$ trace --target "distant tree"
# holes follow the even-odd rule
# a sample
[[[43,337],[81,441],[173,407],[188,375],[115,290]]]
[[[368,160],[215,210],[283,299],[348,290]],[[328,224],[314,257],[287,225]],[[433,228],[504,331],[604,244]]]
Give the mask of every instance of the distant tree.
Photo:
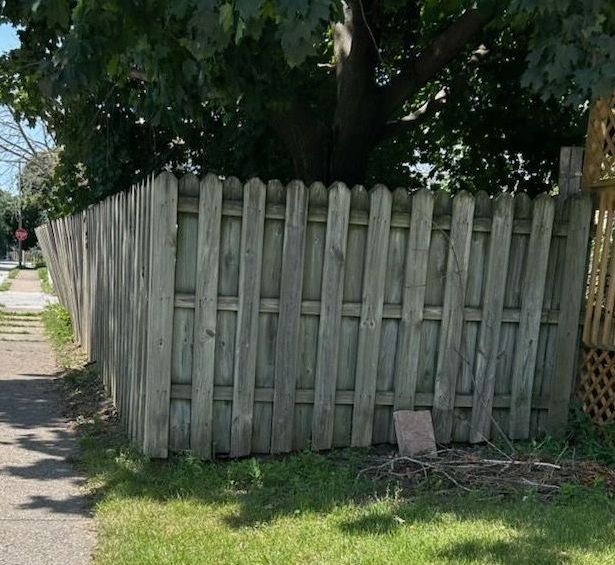
[[[10,249],[14,241],[13,234],[13,222],[12,222],[16,205],[13,195],[3,190],[0,190],[0,258],[4,257]]]

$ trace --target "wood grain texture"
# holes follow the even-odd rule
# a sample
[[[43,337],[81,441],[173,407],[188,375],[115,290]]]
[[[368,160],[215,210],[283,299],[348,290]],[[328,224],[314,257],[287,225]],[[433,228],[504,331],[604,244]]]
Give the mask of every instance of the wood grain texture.
[[[306,226],[307,226],[307,201],[308,191],[302,182],[294,181],[288,187],[286,197],[286,212],[281,277],[279,316],[277,328],[275,371],[275,384],[273,405],[271,453],[289,452],[292,448],[295,390],[299,372],[300,354],[300,324]]]
[[[489,253],[487,261],[482,321],[480,326],[474,370],[474,382],[473,402],[470,438],[470,442],[480,442],[490,438],[491,416],[496,376],[496,367],[498,359],[504,300],[504,293],[510,248],[514,213],[514,201],[509,195],[503,194],[496,199],[494,210]]]
[[[152,191],[151,224],[151,263],[148,314],[148,367],[145,409],[144,452],[151,457],[166,458],[168,454],[168,445],[171,375],[171,350],[172,342],[177,220],[177,204],[178,192],[177,181],[172,174],[162,174],[157,179]]]
[[[384,298],[385,277],[392,203],[392,193],[385,187],[380,185],[374,188],[370,195],[370,217],[366,247],[366,255],[363,279],[362,307],[359,330],[357,367],[355,383],[355,399],[352,422],[351,446],[367,446],[371,445],[374,417],[375,399]]]
[[[536,360],[536,354],[540,328],[540,315],[542,308],[554,216],[554,201],[547,195],[541,195],[534,201],[534,211],[523,284],[521,315],[511,376],[512,388],[512,401],[509,426],[509,435],[511,439],[526,439],[529,435],[531,400]]]
[[[237,317],[237,331],[235,345],[234,378],[234,392],[232,410],[231,437],[231,456],[236,457],[248,455],[251,450],[254,401],[254,394],[258,330],[258,308],[260,292],[266,195],[266,185],[257,179],[253,179],[247,183],[244,189],[244,208],[241,243],[239,282],[239,307]]]
[[[217,319],[217,307],[222,198],[222,182],[214,175],[209,174],[200,182],[200,194],[196,275],[193,357],[192,364],[192,388],[190,448],[198,456],[208,459],[212,457],[213,429],[213,399]]]
[[[75,319],[75,332],[96,363],[130,439],[152,457],[165,457],[169,451],[191,448],[199,457],[232,456],[396,441],[391,418],[395,408],[432,409],[439,440],[482,441],[497,429],[514,438],[549,432],[555,434],[564,427],[574,374],[591,207],[587,197],[555,201],[543,196],[533,202],[523,195],[493,199],[483,193],[450,198],[449,194],[355,187],[291,184],[253,180],[244,186],[235,178],[185,176],[180,183],[166,174],[109,198],[74,216],[56,220],[36,230],[60,299]],[[611,340],[615,291],[598,289],[614,272],[605,233],[614,222],[610,201],[604,201],[593,256],[588,335],[596,328],[599,339]]]
[[[469,193],[461,192],[455,198],[453,204],[453,226],[450,237],[446,276],[442,323],[439,342],[437,367],[435,379],[433,412],[435,433],[437,441],[446,443],[451,440],[456,382],[461,362],[461,341],[463,325],[463,309],[465,298],[474,207],[474,200]]]
[[[350,208],[350,191],[344,184],[338,183],[329,190],[329,203],[322,284],[321,307],[318,340],[318,354],[315,378],[315,396],[312,425],[312,447],[317,450],[330,448],[332,444],[335,400],[335,392],[337,376],[341,312],[349,212]]]
[[[562,281],[562,295],[561,316],[558,324],[555,357],[555,369],[550,392],[550,402],[547,425],[547,431],[552,435],[561,437],[565,430],[572,388],[578,366],[579,320],[585,285],[585,276],[587,272],[587,258],[589,246],[589,231],[593,209],[590,194],[582,194],[570,199],[570,216],[564,262],[566,266],[566,273]]]
[[[431,241],[434,201],[432,191],[422,190],[413,196],[409,236],[407,247],[403,292],[403,303],[400,322],[397,359],[395,373],[395,409],[414,409],[419,370],[419,364],[423,323],[429,252]]]

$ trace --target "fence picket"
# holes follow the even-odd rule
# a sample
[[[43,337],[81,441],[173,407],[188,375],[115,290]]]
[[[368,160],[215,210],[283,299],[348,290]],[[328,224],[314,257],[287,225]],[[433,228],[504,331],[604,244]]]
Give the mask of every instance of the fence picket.
[[[463,316],[474,208],[474,200],[469,193],[461,192],[455,198],[453,204],[453,216],[447,264],[444,301],[435,382],[433,406],[434,424],[436,439],[441,442],[449,442],[451,438],[457,377],[461,363],[461,341],[463,325]]]
[[[307,218],[307,199],[308,193],[303,183],[295,181],[288,186],[286,198],[286,213],[281,278],[279,315],[277,331],[272,427],[271,453],[289,452],[292,446],[295,394],[296,383],[299,370],[300,313],[304,264],[304,253]]]
[[[237,331],[235,349],[234,385],[231,432],[231,456],[236,457],[248,455],[251,450],[256,362],[256,351],[263,244],[265,213],[266,187],[259,179],[253,179],[245,186],[241,243],[241,258],[239,280],[239,305],[237,319]]]
[[[384,298],[385,277],[392,203],[392,193],[385,187],[381,185],[374,188],[370,195],[370,217],[366,248],[367,252],[364,269],[362,303],[359,334],[357,366],[355,385],[355,396],[352,425],[351,446],[368,446],[372,440],[379,350]]]
[[[147,350],[148,366],[145,405],[144,451],[149,457],[167,458],[168,448],[171,377],[171,355],[173,323],[177,218],[178,183],[174,176],[164,172],[157,179],[151,193],[151,262],[148,316],[148,346]]]
[[[191,449],[196,455],[210,459],[212,455],[213,427],[213,400],[215,357],[215,340],[217,324],[217,303],[222,201],[222,182],[214,175],[209,174],[201,183],[200,190],[196,280],[192,377],[191,420]]]
[[[489,252],[486,269],[486,278],[483,305],[483,314],[479,332],[476,359],[474,367],[474,384],[472,418],[469,438],[471,442],[480,442],[490,438],[491,417],[495,387],[497,361],[504,300],[504,294],[511,240],[514,212],[514,201],[509,194],[501,194],[495,202]]]
[[[527,259],[524,276],[522,301],[519,328],[513,361],[512,378],[512,395],[509,426],[509,436],[513,439],[527,439],[529,435],[531,402],[542,307],[555,208],[552,198],[545,194],[535,198],[532,226],[527,253]]]
[[[337,183],[329,190],[329,203],[321,295],[321,308],[318,338],[318,353],[315,377],[315,385],[312,427],[312,447],[317,450],[330,448],[332,444],[339,344],[345,260],[351,196],[350,190],[343,183]]]
[[[404,409],[413,410],[415,406],[415,399],[419,370],[419,361],[421,348],[422,326],[427,280],[427,271],[432,229],[432,221],[434,205],[433,193],[425,189],[413,195],[409,233],[406,255],[406,265],[404,278],[402,315],[400,323],[397,362],[395,372],[395,402],[394,409]]]

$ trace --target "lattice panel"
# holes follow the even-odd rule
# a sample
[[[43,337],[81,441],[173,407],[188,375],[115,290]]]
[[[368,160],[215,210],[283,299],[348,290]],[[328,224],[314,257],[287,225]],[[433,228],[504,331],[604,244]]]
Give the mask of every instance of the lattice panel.
[[[591,252],[591,268],[588,278],[587,295],[583,333],[583,344],[594,348],[615,349],[615,248],[614,244],[615,214],[615,190],[604,190],[599,193],[599,208],[594,217],[595,229]]]
[[[597,424],[603,424],[615,420],[615,351],[584,347],[584,359],[581,374],[579,393],[584,411],[589,414],[593,422]]]
[[[602,185],[611,181],[615,182],[615,92],[610,99],[604,98],[599,99],[591,110],[588,125],[583,175],[583,188],[590,188]]]

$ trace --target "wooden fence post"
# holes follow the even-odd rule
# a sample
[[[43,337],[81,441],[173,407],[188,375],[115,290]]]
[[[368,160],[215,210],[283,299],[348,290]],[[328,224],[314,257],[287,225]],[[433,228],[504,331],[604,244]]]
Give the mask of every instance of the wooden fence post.
[[[557,337],[555,369],[550,394],[550,402],[547,423],[547,431],[553,436],[561,436],[567,420],[571,394],[577,368],[579,327],[578,323],[586,280],[592,205],[591,196],[587,194],[581,198],[577,197],[569,200],[569,220],[566,244],[565,259],[567,277],[563,281]],[[560,197],[570,197],[580,194],[583,169],[584,147],[562,147],[560,151],[559,180]]]
[[[566,197],[580,192],[581,188],[582,170],[583,167],[584,147],[561,147],[560,152],[559,175],[558,181],[559,189],[559,193],[561,197]]]
[[[150,254],[151,258],[149,303],[148,308],[148,345],[147,349],[148,365],[145,405],[144,451],[146,455],[159,458],[167,458],[168,448],[171,379],[171,357],[174,303],[177,219],[178,187],[177,179],[169,173],[162,173],[155,180],[151,195],[151,225]]]

